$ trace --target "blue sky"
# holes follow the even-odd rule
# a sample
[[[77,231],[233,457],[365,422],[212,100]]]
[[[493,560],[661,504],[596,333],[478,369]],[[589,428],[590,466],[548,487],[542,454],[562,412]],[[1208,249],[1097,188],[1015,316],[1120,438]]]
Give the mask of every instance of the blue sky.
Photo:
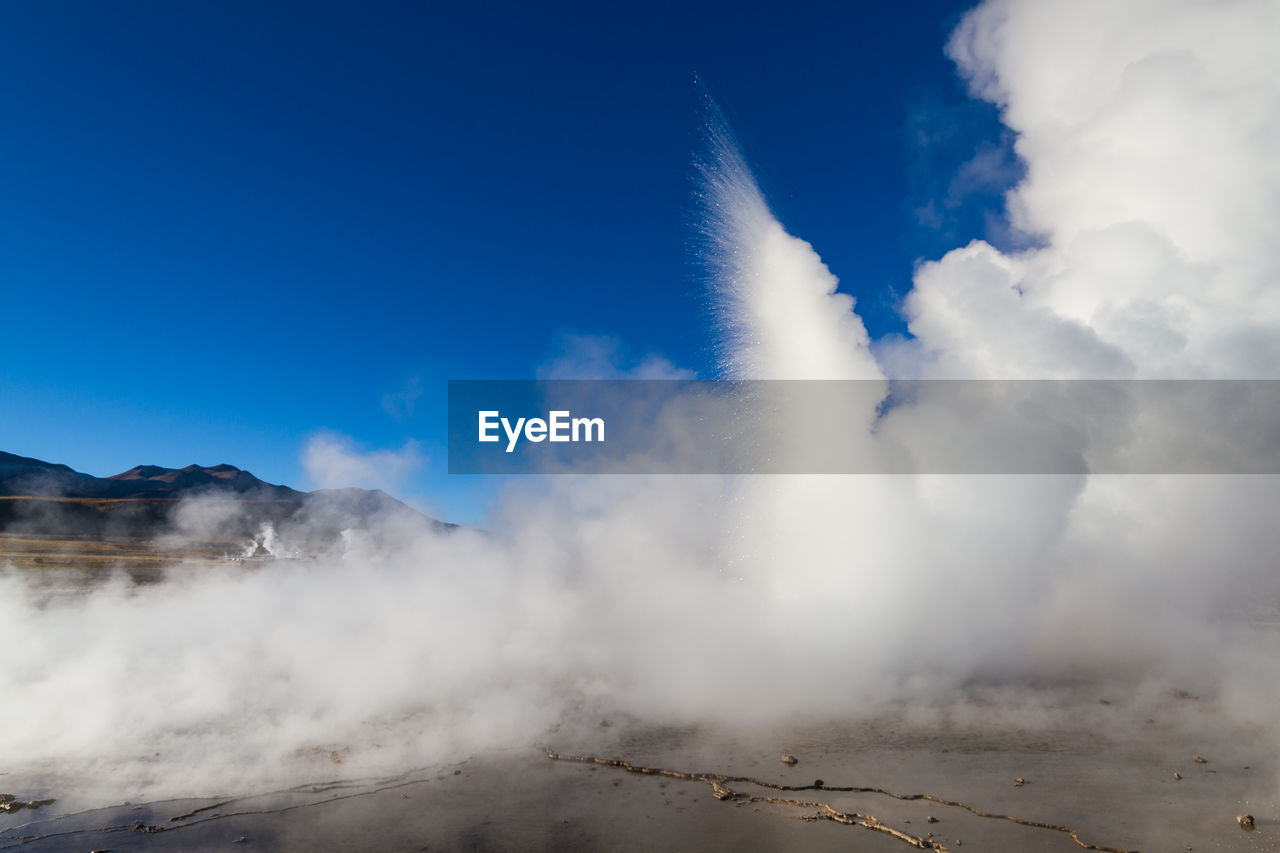
[[[907,4],[631,4],[57,2],[0,4],[0,329],[0,448],[105,476],[139,464],[235,463],[270,481],[309,487],[300,454],[316,433],[347,436],[356,450],[393,450],[416,441],[425,462],[397,486],[400,493],[452,520],[477,520],[493,484],[444,474],[445,382],[461,378],[531,378],[568,334],[611,336],[626,360],[657,353],[708,378],[716,375],[706,287],[697,264],[693,164],[699,143],[700,79],[726,110],[781,221],[814,246],[853,296],[873,336],[903,329],[895,305],[910,286],[913,264],[980,236],[1002,242],[1000,193],[1018,174],[993,107],[969,100],[942,47],[967,4],[929,0]]]

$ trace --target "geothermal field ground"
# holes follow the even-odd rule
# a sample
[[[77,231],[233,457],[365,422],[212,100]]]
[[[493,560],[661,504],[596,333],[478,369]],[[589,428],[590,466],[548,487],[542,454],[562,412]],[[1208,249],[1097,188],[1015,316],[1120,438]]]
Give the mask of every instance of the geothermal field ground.
[[[1076,690],[1059,690],[1051,697],[1056,706],[1030,726],[1004,720],[1010,697],[956,698],[966,712],[992,721],[953,723],[945,710],[892,709],[864,722],[814,719],[756,730],[613,724],[603,731],[549,731],[547,741],[583,752],[551,755],[540,745],[477,752],[465,760],[371,778],[346,776],[338,756],[330,773],[283,790],[205,798],[144,801],[70,812],[57,804],[5,816],[0,841],[5,849],[60,850],[215,850],[239,842],[257,849],[302,850],[376,849],[389,850],[895,850],[899,849],[1067,851],[1076,849],[1257,851],[1274,849],[1279,830],[1274,819],[1256,816],[1252,833],[1240,830],[1237,815],[1274,815],[1276,752],[1258,729],[1221,729],[1196,697],[1151,697],[1150,717],[1138,723],[1125,703],[1084,705]]]
[[[92,769],[81,771],[75,760],[0,769],[0,790],[13,793],[0,806],[0,850],[213,850],[217,849],[326,850],[898,850],[1272,850],[1280,839],[1280,758],[1270,724],[1250,724],[1216,698],[1166,684],[1115,678],[1042,683],[976,683],[842,709],[786,702],[765,721],[731,694],[695,722],[654,722],[594,701],[566,705],[556,723],[498,746],[462,750],[451,760],[408,767],[393,755],[367,760],[380,749],[377,738],[296,745],[287,776],[244,772],[241,783],[219,782],[219,796],[163,797],[162,791],[187,789],[217,759],[177,744],[181,756],[132,759],[126,773],[100,761],[112,751],[101,744],[85,753]],[[5,536],[5,555],[45,608],[56,609],[113,583],[137,598],[162,583],[163,572],[136,572],[138,555],[168,564],[169,584],[228,570],[215,554],[225,543],[190,543],[180,548]],[[1242,625],[1252,646],[1280,655],[1280,622],[1264,616]],[[702,637],[686,636],[687,654],[700,654],[699,643],[733,646],[733,635],[712,631]],[[259,574],[282,570],[268,560],[233,571]],[[946,626],[921,624],[924,634],[945,643]],[[721,663],[750,672],[751,660],[728,655]],[[31,567],[20,562],[32,553],[58,556]],[[114,570],[103,566],[103,551],[123,553]],[[1250,832],[1238,824],[1245,814],[1254,816]],[[90,695],[78,715],[95,713]],[[844,652],[853,667],[859,658],[855,647]]]

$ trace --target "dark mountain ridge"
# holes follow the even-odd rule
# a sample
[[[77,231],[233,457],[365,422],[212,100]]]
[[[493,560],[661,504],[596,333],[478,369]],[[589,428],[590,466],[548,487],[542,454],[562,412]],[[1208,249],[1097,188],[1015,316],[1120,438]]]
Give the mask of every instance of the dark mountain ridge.
[[[330,489],[305,492],[263,481],[247,471],[226,463],[207,467],[192,464],[180,469],[146,464],[109,477],[95,477],[62,465],[0,451],[0,531],[87,538],[114,537],[143,538],[177,534],[203,539],[234,539],[254,534],[265,522],[291,530],[299,537],[314,541],[334,539],[350,527],[370,528],[378,522],[446,529],[453,527],[424,515],[381,490]]]
[[[306,493],[283,486],[266,483],[249,472],[228,464],[205,467],[193,464],[180,469],[151,465],[140,465],[122,473],[106,477],[97,477],[76,471],[67,466],[0,451],[0,496],[99,499],[186,497],[198,493],[232,493],[261,499],[300,500]]]
[[[104,478],[116,484],[115,488],[125,491],[131,491],[139,497],[167,495],[178,496],[195,491],[232,492],[245,495],[252,493],[260,499],[299,499],[305,494],[285,486],[269,484],[248,472],[226,463],[207,468],[192,464],[180,469],[171,469],[153,465],[138,466],[123,473]]]

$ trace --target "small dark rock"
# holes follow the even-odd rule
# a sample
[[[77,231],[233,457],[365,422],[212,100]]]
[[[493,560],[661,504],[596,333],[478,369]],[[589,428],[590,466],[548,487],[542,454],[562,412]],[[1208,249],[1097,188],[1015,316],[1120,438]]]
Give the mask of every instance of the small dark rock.
[[[37,809],[53,803],[57,800],[51,799],[25,801],[17,800],[14,794],[0,794],[0,811],[15,813],[27,809]]]
[[[819,788],[823,787],[825,783],[823,779],[814,779],[813,787]]]
[[[1253,816],[1249,814],[1245,814],[1237,816],[1237,821],[1241,828],[1246,831],[1252,831],[1255,827],[1255,820]]]
[[[1173,774],[1173,778],[1176,780],[1180,780],[1183,778],[1180,773],[1179,774],[1176,770]]]
[[[782,754],[780,757],[781,762],[789,766],[794,766],[798,763],[798,759],[796,756],[789,754]]]
[[[931,824],[935,824],[940,822],[938,818],[931,815],[926,818],[927,823]]]

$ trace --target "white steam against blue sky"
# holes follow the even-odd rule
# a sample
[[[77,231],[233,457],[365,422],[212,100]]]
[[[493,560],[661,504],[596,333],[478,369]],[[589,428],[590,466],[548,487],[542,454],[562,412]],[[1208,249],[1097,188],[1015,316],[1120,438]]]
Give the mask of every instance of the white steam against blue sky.
[[[0,579],[0,647],[25,649],[0,663],[0,704],[10,772],[80,775],[151,793],[213,793],[307,777],[339,751],[350,773],[452,758],[489,745],[527,746],[559,720],[622,711],[650,721],[760,721],[822,709],[847,717],[902,697],[941,702],[971,684],[1026,685],[1073,680],[1123,683],[1136,705],[1176,685],[1204,693],[1225,718],[1270,725],[1280,656],[1240,626],[1250,607],[1276,597],[1273,477],[1079,477],[571,478],[511,484],[496,504],[486,533],[424,534],[389,528],[381,543],[354,537],[316,563],[181,576],[151,588],[108,587],[83,597],[47,602],[12,575]],[[875,340],[819,252],[775,217],[727,129],[715,128],[703,174],[708,250],[723,374],[737,378],[1028,377],[1257,377],[1276,373],[1280,288],[1272,244],[1280,201],[1280,175],[1271,155],[1280,139],[1277,8],[1265,2],[1037,3],[985,2],[959,23],[948,49],[978,95],[998,103],[1027,172],[1007,199],[1013,226],[1034,238],[1020,251],[975,242],[920,265],[903,305],[910,336]],[[639,346],[636,356],[610,341],[564,339],[547,375],[580,375],[611,364],[609,375],[679,375],[679,366]],[[317,482],[392,475],[415,463],[415,447],[370,458],[340,439],[320,436],[307,453]],[[873,411],[849,412],[849,421],[869,434]]]

